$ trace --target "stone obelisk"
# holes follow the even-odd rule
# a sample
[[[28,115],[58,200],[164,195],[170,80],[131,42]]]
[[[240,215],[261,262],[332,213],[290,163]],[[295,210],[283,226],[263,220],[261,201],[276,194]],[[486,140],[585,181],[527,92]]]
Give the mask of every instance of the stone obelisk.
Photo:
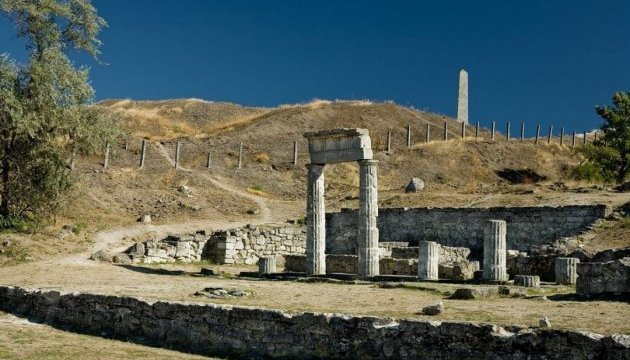
[[[468,74],[463,68],[459,74],[459,89],[458,98],[457,121],[465,123],[463,124],[468,124]]]

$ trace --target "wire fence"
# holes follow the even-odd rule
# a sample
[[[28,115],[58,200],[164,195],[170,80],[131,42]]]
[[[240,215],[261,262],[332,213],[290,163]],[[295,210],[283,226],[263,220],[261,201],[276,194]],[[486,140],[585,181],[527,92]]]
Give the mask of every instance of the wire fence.
[[[534,137],[525,137],[526,126],[524,122],[520,123],[520,130],[517,137],[511,136],[511,122],[505,122],[505,133],[500,133],[497,129],[497,123],[493,121],[490,129],[482,128],[478,121],[474,126],[463,123],[456,125],[460,128],[455,131],[449,130],[449,122],[445,121],[442,126],[427,123],[414,133],[412,126],[408,125],[405,130],[405,139],[406,148],[411,148],[414,144],[456,140],[465,141],[513,142],[532,143],[536,145],[557,143],[561,146],[573,147],[586,145],[591,137],[590,142],[598,141],[599,131],[588,132],[584,131],[579,133],[574,130],[569,133],[565,132],[565,128],[561,126],[559,131],[555,134],[553,125],[549,126],[545,134],[541,134],[541,125],[537,123]],[[297,140],[287,144],[289,163],[296,167],[299,163],[299,145]],[[139,147],[137,166],[141,169],[146,167],[149,140],[143,139]],[[394,152],[393,145],[394,131],[388,130],[385,142],[372,148],[377,151],[384,151],[390,154]],[[175,140],[173,154],[166,154],[172,159],[173,167],[178,170],[181,166],[182,142]],[[244,146],[243,142],[236,143],[237,159],[233,167],[240,169],[244,166]],[[108,169],[110,165],[111,143],[106,143],[103,152],[103,168]],[[204,156],[206,169],[210,169],[215,165],[211,151],[207,151],[207,156]],[[124,149],[128,150],[130,144],[124,143]]]

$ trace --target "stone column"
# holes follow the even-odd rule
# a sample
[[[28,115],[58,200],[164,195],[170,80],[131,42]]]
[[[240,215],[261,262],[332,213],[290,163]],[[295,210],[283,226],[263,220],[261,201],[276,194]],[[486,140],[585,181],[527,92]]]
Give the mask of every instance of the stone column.
[[[577,276],[577,264],[581,261],[577,258],[559,257],[555,259],[555,275],[556,283],[563,285],[572,285],[576,284]]]
[[[274,256],[270,256],[266,257],[263,257],[259,258],[259,274],[267,274],[276,273],[276,257]]]
[[[357,248],[358,246],[358,271],[360,276],[375,276],[379,275],[379,231],[377,227],[378,208],[377,197],[378,193],[377,186],[377,160],[359,160],[360,174],[359,216],[358,221]]]
[[[463,68],[459,74],[459,82],[458,103],[457,120],[465,124],[468,124],[468,74]]]
[[[527,275],[515,275],[514,280],[514,284],[519,286],[530,287],[539,287],[540,285],[540,280],[539,276]]]
[[[421,280],[438,280],[438,272],[439,252],[440,246],[438,243],[430,241],[420,241],[419,244],[418,273],[418,278]]]
[[[322,275],[326,273],[325,258],[325,216],[324,193],[324,165],[312,164],[307,165],[308,170],[307,193],[307,228],[306,257],[307,261],[306,268],[307,275]]]
[[[484,255],[483,264],[483,279],[489,281],[507,281],[508,277],[506,269],[506,222],[502,220],[488,220],[484,229],[484,247],[483,251]]]

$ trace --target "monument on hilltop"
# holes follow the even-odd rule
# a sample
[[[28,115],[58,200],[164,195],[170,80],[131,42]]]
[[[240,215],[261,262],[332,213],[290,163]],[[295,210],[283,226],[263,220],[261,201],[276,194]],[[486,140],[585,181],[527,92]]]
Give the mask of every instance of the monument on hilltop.
[[[468,124],[468,74],[465,69],[461,69],[459,75],[459,87],[458,98],[457,121],[465,123],[463,124]]]

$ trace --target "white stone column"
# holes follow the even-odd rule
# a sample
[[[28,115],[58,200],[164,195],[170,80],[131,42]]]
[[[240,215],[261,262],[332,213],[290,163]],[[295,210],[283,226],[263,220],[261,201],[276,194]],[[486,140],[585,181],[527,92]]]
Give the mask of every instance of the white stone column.
[[[358,271],[360,276],[375,276],[379,275],[379,258],[380,252],[378,244],[379,242],[379,231],[377,227],[378,208],[377,171],[378,160],[359,160],[360,174],[359,216],[358,221],[358,232],[357,236],[358,246]]]
[[[324,193],[324,165],[312,164],[307,165],[308,170],[307,193],[307,217],[306,266],[306,271],[307,275],[321,275],[326,274],[325,255],[325,216]]]
[[[577,278],[577,264],[581,261],[577,258],[559,257],[555,259],[555,278],[557,284],[566,285],[572,285],[576,284]]]
[[[459,82],[458,103],[457,120],[465,124],[468,124],[468,74],[463,68],[459,74]]]
[[[276,263],[277,265],[276,257],[272,255],[273,256],[268,256],[259,258],[259,274],[269,274],[276,273]]]
[[[438,243],[430,241],[420,241],[419,244],[418,273],[418,278],[421,280],[438,280],[438,269],[440,246]]]
[[[484,257],[483,262],[483,279],[489,281],[507,281],[508,277],[506,267],[506,222],[502,220],[488,220],[484,229],[484,246],[483,253]]]

